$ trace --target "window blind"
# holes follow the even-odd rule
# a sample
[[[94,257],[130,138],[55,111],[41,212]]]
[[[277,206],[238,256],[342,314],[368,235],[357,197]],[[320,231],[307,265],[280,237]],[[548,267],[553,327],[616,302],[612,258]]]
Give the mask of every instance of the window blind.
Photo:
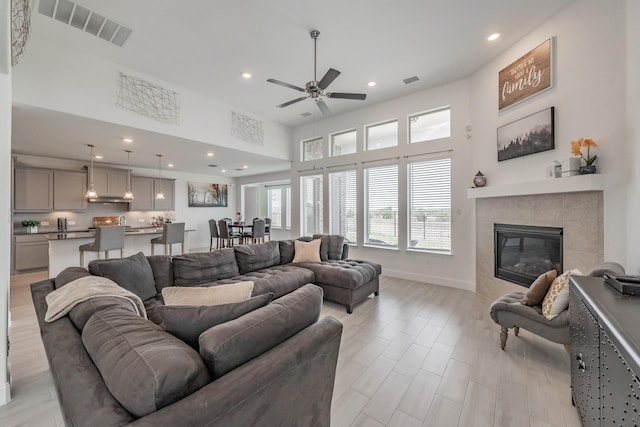
[[[409,233],[409,247],[412,248],[443,252],[451,252],[451,158],[413,162],[408,165],[409,179],[409,214],[410,218]]]
[[[268,217],[271,218],[271,228],[282,228],[282,188],[269,188],[268,191]]]
[[[310,235],[323,233],[323,208],[322,204],[323,198],[323,175],[301,176],[301,212],[302,216],[301,221],[303,235]]]
[[[348,243],[357,243],[357,205],[356,170],[345,171],[330,173],[328,174],[329,186],[329,230],[331,234],[338,234],[344,236]]]
[[[365,209],[366,229],[365,243],[370,245],[379,246],[387,246],[398,247],[398,165],[390,165],[392,166],[373,167],[365,169],[366,195]]]

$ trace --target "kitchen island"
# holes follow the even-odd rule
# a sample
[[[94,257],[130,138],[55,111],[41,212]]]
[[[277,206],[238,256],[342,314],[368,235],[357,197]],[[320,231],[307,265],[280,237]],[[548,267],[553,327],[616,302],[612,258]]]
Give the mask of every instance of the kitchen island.
[[[95,231],[82,231],[78,232],[71,232],[51,234],[44,235],[49,243],[49,260],[48,273],[49,277],[55,277],[63,270],[67,267],[80,265],[79,246],[93,241],[95,237]],[[142,251],[146,256],[151,254],[151,246],[150,239],[162,235],[162,228],[132,228],[126,230],[125,235],[124,257],[129,256]],[[85,261],[87,265],[92,259],[96,259],[103,253],[93,252],[85,252]],[[185,248],[189,249],[189,232],[195,230],[185,230]],[[109,251],[110,257],[117,258],[121,255],[119,250]]]

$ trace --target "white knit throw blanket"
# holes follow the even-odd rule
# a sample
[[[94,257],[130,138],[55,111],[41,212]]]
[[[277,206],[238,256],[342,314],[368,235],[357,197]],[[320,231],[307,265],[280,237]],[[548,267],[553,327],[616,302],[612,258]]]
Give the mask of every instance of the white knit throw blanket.
[[[48,307],[45,317],[45,322],[52,322],[64,316],[76,305],[92,298],[101,297],[115,297],[124,299],[132,304],[136,312],[141,316],[147,318],[145,307],[141,299],[133,293],[123,288],[108,278],[97,276],[86,276],[68,283],[62,287],[53,291],[46,296],[46,300]]]

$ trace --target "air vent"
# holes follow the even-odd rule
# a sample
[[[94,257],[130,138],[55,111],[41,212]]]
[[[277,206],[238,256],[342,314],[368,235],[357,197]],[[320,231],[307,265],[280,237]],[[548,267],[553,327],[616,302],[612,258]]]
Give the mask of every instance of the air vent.
[[[409,84],[420,80],[418,76],[417,75],[404,79],[403,78],[403,82],[406,84]]]
[[[311,115],[311,113],[309,112],[305,112],[300,114],[302,115],[300,116],[307,117]]]
[[[209,164],[208,166],[213,168],[217,168],[219,166],[214,164]]]
[[[235,168],[236,171],[242,171],[245,169],[241,168]]]
[[[132,30],[96,12],[69,0],[40,0],[38,9],[39,13],[103,39],[104,40],[116,45],[122,47],[132,32]]]

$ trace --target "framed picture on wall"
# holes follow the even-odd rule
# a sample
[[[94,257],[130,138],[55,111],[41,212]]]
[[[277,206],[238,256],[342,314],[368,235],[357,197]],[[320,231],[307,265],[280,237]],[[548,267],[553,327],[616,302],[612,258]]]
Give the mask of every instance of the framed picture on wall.
[[[502,126],[497,129],[497,149],[498,161],[501,161],[554,149],[554,106]]]
[[[188,182],[188,207],[228,207],[228,191],[227,184],[214,184],[206,183]]]

